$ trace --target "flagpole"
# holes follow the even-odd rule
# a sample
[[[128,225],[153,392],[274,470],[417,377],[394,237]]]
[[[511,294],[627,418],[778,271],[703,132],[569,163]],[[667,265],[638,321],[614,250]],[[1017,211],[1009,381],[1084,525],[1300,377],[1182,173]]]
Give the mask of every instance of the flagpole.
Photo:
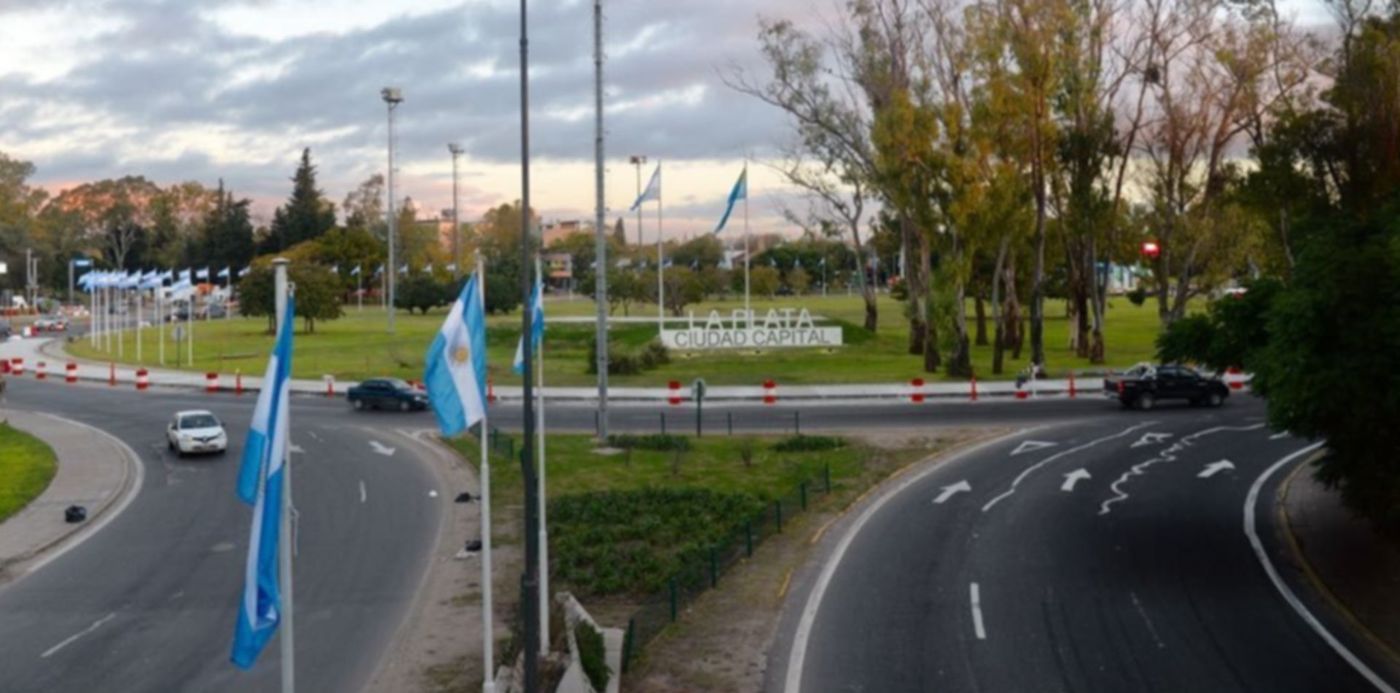
[[[187,349],[188,365],[192,370],[194,366],[194,359],[193,355],[194,347],[194,331],[193,326],[194,322],[195,302],[195,290],[192,283],[190,290],[187,313]]]
[[[748,161],[746,156],[743,175],[745,188],[744,194],[744,257],[745,291],[745,322],[748,327],[752,328],[751,296],[750,291],[750,236],[748,206],[749,195],[747,177],[747,167]]]
[[[540,652],[548,654],[550,641],[549,614],[549,569],[546,512],[547,507],[546,482],[545,414],[543,340],[541,336],[538,353],[538,369],[536,375],[537,386],[536,393],[538,406],[537,413],[539,526],[540,584],[539,598],[540,604],[539,618],[541,639]],[[540,286],[539,296],[540,306],[539,310],[543,312],[543,277],[540,256],[536,254],[536,276]],[[528,334],[523,338],[532,339],[534,334]],[[526,309],[533,311],[533,306]]]
[[[490,467],[488,445],[490,431],[488,415],[490,406],[483,406],[480,424],[480,508],[481,514],[480,525],[482,550],[483,640],[484,676],[482,693],[494,693],[494,639],[492,581],[492,553],[490,487]],[[478,250],[477,257],[477,274],[480,300],[484,314],[485,308],[484,296],[486,287],[483,258]]]
[[[136,295],[137,299],[136,312],[136,358],[139,364],[143,364],[142,329],[142,305],[144,297],[144,289],[138,284]]]
[[[93,347],[96,348],[96,322],[97,318],[96,301],[96,291],[90,278],[88,288],[90,295],[90,299],[89,340]]]
[[[117,337],[118,359],[124,359],[124,332],[121,328],[125,327],[125,311],[128,306],[129,300],[126,295],[126,288],[123,286],[118,288],[118,299],[123,311],[121,315]],[[123,284],[127,280],[123,277]]]
[[[358,312],[363,312],[363,302],[362,269],[358,264],[356,268],[357,288],[357,296]]]
[[[293,572],[292,493],[291,444],[290,439],[283,450],[281,518],[279,533],[279,574],[281,605],[279,631],[281,654],[281,681],[282,693],[295,693],[294,605]],[[279,257],[273,261],[275,281],[276,318],[279,332],[283,329],[288,329],[284,322],[288,302],[287,259]],[[272,387],[274,383],[264,383],[263,387]],[[193,300],[189,314],[193,315]],[[285,435],[291,436],[288,430]]]
[[[661,191],[661,162],[658,161],[656,177],[658,184],[657,194],[658,210],[658,222],[657,226],[658,234],[657,242],[658,284],[658,329],[664,331],[664,257],[662,215],[663,205]]]
[[[159,365],[165,366],[164,325],[163,299],[164,289],[164,280],[162,276],[156,290],[156,304],[158,328],[158,343]]]

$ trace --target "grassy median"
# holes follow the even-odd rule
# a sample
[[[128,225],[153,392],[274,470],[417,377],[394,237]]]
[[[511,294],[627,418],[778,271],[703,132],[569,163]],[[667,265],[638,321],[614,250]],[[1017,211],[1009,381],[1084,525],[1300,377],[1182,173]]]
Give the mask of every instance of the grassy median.
[[[701,376],[711,385],[741,384],[756,385],[771,377],[781,384],[902,382],[921,375],[922,358],[907,353],[908,325],[902,318],[903,303],[881,296],[879,329],[873,335],[862,330],[863,304],[858,297],[841,295],[753,301],[754,310],[762,317],[768,309],[801,306],[844,327],[844,346],[838,348],[671,352],[671,362],[641,374],[611,376],[612,385],[659,386],[672,379],[686,383]],[[318,322],[315,334],[296,334],[294,376],[315,379],[328,373],[343,381],[375,376],[421,378],[426,350],[444,318],[444,309],[412,316],[399,312],[394,335],[387,334],[385,312],[368,306],[362,313],[351,305],[340,320]],[[187,363],[184,345],[176,346],[169,325],[165,329],[165,367],[224,373],[261,374],[272,342],[265,319],[231,318],[194,323],[195,363]],[[1109,366],[1125,366],[1152,358],[1159,323],[1154,306],[1134,306],[1122,296],[1112,299],[1105,331]],[[584,386],[595,384],[596,376],[588,373],[589,345],[595,336],[592,322],[557,322],[548,325],[544,345],[547,385]],[[519,333],[519,312],[489,318],[488,359],[491,376],[498,385],[519,382],[510,367]],[[67,346],[75,355],[96,360],[159,365],[160,330],[144,328],[139,361],[134,333],[125,334],[120,357],[115,343],[110,351],[95,348],[80,338]],[[1048,366],[1053,373],[1091,367],[1070,349],[1063,301],[1047,301],[1046,342]],[[612,338],[622,345],[639,346],[656,336],[655,322],[614,323]],[[551,318],[589,318],[595,309],[590,301],[561,299],[548,301],[546,309]],[[973,366],[980,379],[991,379],[991,346],[973,346]],[[698,319],[714,308],[725,315],[743,305],[739,301],[706,302],[693,307]],[[1018,360],[1007,356],[1003,378],[1011,378],[1028,364],[1029,344]],[[654,318],[654,307],[643,303],[630,309],[633,318]]]
[[[56,473],[56,460],[52,449],[40,440],[17,430],[6,423],[0,423],[0,523],[17,513],[45,489]]]

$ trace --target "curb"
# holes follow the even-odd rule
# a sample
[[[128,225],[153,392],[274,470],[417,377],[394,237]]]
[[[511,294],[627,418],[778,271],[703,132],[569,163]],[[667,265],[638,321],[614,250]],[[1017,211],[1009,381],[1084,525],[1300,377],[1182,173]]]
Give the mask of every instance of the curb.
[[[108,439],[118,448],[126,462],[123,466],[122,480],[116,492],[90,514],[86,522],[74,525],[51,540],[28,552],[0,563],[0,589],[19,580],[70,550],[101,530],[125,508],[135,496],[136,486],[135,482],[143,477],[142,466],[139,457],[129,445],[107,432],[87,424],[45,412],[34,411],[30,413],[86,429]],[[50,553],[76,536],[87,533],[55,553]],[[121,506],[116,513],[108,515],[109,510],[117,504]],[[11,571],[18,566],[25,566],[19,571]]]
[[[1304,469],[1326,453],[1320,450],[1296,466],[1280,484],[1276,501],[1276,519],[1292,559],[1300,569],[1308,586],[1346,623],[1348,627],[1385,656],[1391,665],[1400,667],[1400,654],[1359,619],[1323,581],[1306,557],[1294,533],[1287,510],[1286,501],[1293,482]]]

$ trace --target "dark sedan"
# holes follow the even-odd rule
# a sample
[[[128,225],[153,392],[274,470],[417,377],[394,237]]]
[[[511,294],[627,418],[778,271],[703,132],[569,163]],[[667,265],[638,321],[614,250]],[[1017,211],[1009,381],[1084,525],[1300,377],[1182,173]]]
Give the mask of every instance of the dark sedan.
[[[402,411],[422,410],[428,407],[428,401],[426,393],[413,387],[403,380],[386,378],[366,380],[347,390],[347,399],[356,410],[375,409],[386,409]]]

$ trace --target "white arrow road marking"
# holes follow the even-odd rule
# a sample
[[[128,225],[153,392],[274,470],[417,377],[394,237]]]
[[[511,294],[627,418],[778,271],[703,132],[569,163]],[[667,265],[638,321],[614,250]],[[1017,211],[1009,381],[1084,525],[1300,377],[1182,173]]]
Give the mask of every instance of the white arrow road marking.
[[[1031,452],[1037,450],[1055,446],[1058,443],[1052,442],[1039,441],[1031,440],[1025,440],[1017,448],[1009,454],[1013,457],[1026,452]]]
[[[323,442],[319,435],[314,431],[308,431],[308,435],[309,435],[313,438],[319,442]]]
[[[41,660],[47,658],[86,635],[91,633],[116,616],[114,612],[98,620],[93,623],[87,628],[71,636],[45,651],[40,656]]]
[[[395,448],[388,447],[376,440],[371,440],[370,445],[376,453],[386,456],[393,456],[395,452]]]
[[[1140,439],[1132,444],[1129,448],[1136,448],[1148,445],[1161,444],[1167,438],[1171,437],[1171,433],[1148,432],[1144,434]]]
[[[1129,495],[1122,487],[1134,476],[1143,476],[1148,468],[1158,463],[1177,461],[1177,454],[1193,444],[1201,437],[1222,431],[1252,431],[1264,428],[1264,423],[1247,426],[1220,426],[1202,430],[1183,437],[1177,442],[1163,450],[1155,457],[1133,466],[1110,485],[1114,496],[1104,501],[1101,505],[1098,515],[1107,515],[1112,505],[1128,499]]]
[[[972,582],[970,585],[970,595],[971,609],[976,637],[980,640],[985,640],[986,636],[980,602],[980,592],[978,583]]]
[[[1198,478],[1209,478],[1222,471],[1235,469],[1235,465],[1227,460],[1222,460],[1208,465],[1198,474]]]
[[[439,495],[438,494],[436,490],[429,490],[428,494],[430,498],[435,498]]]
[[[936,504],[942,504],[959,492],[967,492],[971,491],[971,485],[965,480],[948,486],[942,487],[942,492],[932,501]]]
[[[983,506],[982,511],[987,512],[1000,501],[1014,494],[1022,482],[1033,472],[1065,456],[1088,449],[1100,443],[1125,436],[1136,430],[1157,423],[1150,421],[1132,426],[1117,433],[1102,437],[1072,448],[1055,453],[1023,470],[1013,481],[1009,489],[991,500]]]
[[[1291,435],[1288,431],[1284,431],[1271,435],[1269,439],[1272,440],[1277,440],[1288,437]]]
[[[304,454],[305,450],[298,445],[292,443],[289,447],[289,452],[292,454]]]
[[[1083,479],[1088,479],[1092,477],[1086,469],[1081,468],[1065,474],[1065,480],[1060,489],[1066,492],[1072,492],[1077,482]]]
[[[360,501],[362,504],[366,502],[367,498],[367,491],[365,483],[363,480],[359,480]]]

